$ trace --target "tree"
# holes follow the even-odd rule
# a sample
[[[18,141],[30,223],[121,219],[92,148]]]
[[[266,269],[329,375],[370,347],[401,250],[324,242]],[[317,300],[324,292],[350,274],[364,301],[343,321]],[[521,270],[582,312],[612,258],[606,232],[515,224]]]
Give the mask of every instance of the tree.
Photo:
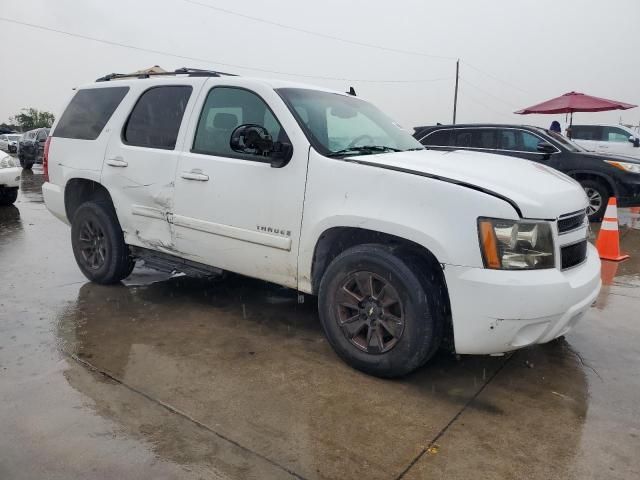
[[[45,111],[40,111],[34,108],[23,108],[20,113],[9,119],[10,122],[20,127],[22,131],[32,130],[36,128],[50,128],[54,122],[55,118],[52,113]]]

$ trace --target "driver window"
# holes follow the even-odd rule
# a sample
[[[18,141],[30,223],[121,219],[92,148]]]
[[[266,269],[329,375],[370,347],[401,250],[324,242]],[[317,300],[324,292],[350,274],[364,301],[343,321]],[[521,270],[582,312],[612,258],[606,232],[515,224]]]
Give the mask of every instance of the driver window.
[[[542,140],[538,137],[528,132],[524,131],[520,131],[522,138],[522,146],[524,151],[531,152],[537,152],[538,145]]]
[[[615,142],[628,142],[628,138],[632,135],[619,128],[611,127],[604,127],[604,141]]]
[[[280,124],[264,101],[254,93],[244,89],[229,87],[215,87],[209,91],[200,116],[193,144],[192,152],[198,153],[231,157],[249,157],[253,155],[239,154],[231,149],[230,142],[232,132],[240,125],[251,124],[262,126],[268,131],[274,142],[290,142]]]

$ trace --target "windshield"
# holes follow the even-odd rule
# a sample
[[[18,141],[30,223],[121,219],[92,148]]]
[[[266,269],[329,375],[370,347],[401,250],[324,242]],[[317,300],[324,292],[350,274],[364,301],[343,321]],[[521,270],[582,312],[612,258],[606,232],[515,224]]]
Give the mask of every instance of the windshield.
[[[308,89],[285,88],[277,90],[299,123],[316,150],[327,156],[348,156],[422,149],[425,148],[407,132],[370,103],[350,96]]]
[[[545,133],[551,137],[565,149],[571,152],[586,152],[587,150],[575,143],[569,139],[556,132],[551,131],[549,130],[545,130]]]

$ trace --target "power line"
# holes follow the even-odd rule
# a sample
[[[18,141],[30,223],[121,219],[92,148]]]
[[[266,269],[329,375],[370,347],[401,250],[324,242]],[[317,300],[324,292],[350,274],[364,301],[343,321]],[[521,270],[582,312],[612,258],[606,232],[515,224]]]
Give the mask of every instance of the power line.
[[[265,24],[306,34],[354,45],[386,51],[390,52],[416,56],[456,61],[457,57],[429,54],[430,53],[388,47],[339,37],[312,30],[302,28],[249,15],[195,0],[182,0],[187,3],[212,10]],[[524,93],[528,94],[530,93],[516,85],[506,81],[467,62],[461,60],[465,65],[494,80],[509,86]]]
[[[463,60],[462,59],[462,63],[476,71],[488,77],[505,85],[520,91],[521,92],[527,94],[531,93],[516,85],[506,81],[471,64]]]
[[[488,96],[493,98],[510,107],[511,108],[519,108],[519,107],[505,100],[500,97],[493,94],[482,88],[475,85],[467,80],[463,76],[459,79],[468,86],[469,86]]]
[[[433,58],[455,61],[456,57],[430,54],[428,53],[388,47],[381,45],[367,43],[335,36],[316,31],[301,28],[245,14],[194,0],[183,0],[184,2],[220,12],[226,14],[235,16],[254,21],[310,35],[359,46],[409,55]]]
[[[463,97],[461,98],[467,98],[471,100],[475,103],[479,105],[492,112],[501,116],[504,116],[506,112],[502,112],[497,110],[492,107],[489,106],[477,99],[473,96],[465,92]]]
[[[359,79],[334,77],[279,71],[221,62],[214,60],[194,57],[157,50],[89,36],[57,29],[50,27],[30,23],[4,17],[0,17],[0,21],[16,24],[32,28],[68,36],[96,42],[108,45],[177,58],[204,63],[221,65],[227,67],[238,68],[253,71],[304,78],[350,82],[371,83],[426,83],[450,80],[450,77],[435,78],[427,79]]]

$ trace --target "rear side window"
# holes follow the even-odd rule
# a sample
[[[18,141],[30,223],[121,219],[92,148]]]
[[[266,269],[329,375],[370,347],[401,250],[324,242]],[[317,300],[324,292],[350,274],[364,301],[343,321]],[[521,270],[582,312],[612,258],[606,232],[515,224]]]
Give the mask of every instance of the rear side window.
[[[420,141],[422,144],[428,146],[449,146],[449,130],[438,130],[428,135],[428,136]]]
[[[451,132],[454,138],[453,145],[462,148],[491,149],[496,149],[496,137],[494,129],[482,129],[474,128],[472,129],[456,129]]]
[[[54,137],[59,137],[86,140],[94,140],[98,137],[129,89],[128,87],[111,87],[107,88],[85,89],[77,92],[67,107],[59,121],[53,134]]]
[[[125,125],[122,137],[124,143],[134,146],[172,150],[174,150],[179,130],[186,107],[192,92],[192,86],[162,86],[150,88],[143,93],[138,100]]]
[[[473,147],[472,142],[473,130],[458,130],[453,130],[454,139],[454,145],[458,147]]]
[[[571,129],[571,138],[579,140],[587,140],[600,141],[602,138],[602,128],[598,126],[572,126]]]

